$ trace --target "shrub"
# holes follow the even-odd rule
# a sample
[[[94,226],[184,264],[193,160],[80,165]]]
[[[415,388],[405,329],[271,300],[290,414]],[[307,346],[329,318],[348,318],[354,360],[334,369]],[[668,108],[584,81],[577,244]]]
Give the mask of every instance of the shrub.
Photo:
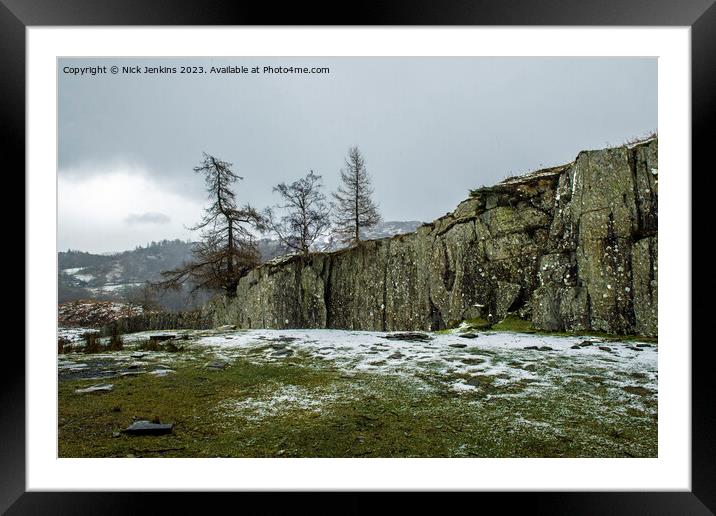
[[[151,340],[146,340],[141,342],[138,347],[140,350],[145,351],[159,351],[160,349],[158,342],[154,340],[149,339]]]
[[[109,346],[110,351],[119,351],[123,350],[123,339],[119,333],[118,329],[116,325],[113,325],[112,332],[110,337]]]
[[[176,343],[170,340],[159,341],[155,339],[152,339],[143,341],[139,344],[138,349],[145,351],[158,351],[177,352],[184,351],[184,346]]]
[[[98,335],[94,333],[84,333],[85,344],[84,351],[86,353],[97,353],[101,352],[101,348]]]

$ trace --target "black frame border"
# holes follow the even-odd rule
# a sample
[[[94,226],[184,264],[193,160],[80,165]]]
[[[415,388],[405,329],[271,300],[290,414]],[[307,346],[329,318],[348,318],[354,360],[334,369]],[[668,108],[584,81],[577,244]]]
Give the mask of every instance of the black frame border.
[[[0,137],[8,161],[6,170],[25,171],[25,75],[26,49],[25,30],[27,26],[206,25],[423,25],[470,26],[474,25],[623,26],[690,26],[692,58],[692,168],[712,166],[709,132],[716,121],[716,7],[713,0],[540,0],[455,0],[435,2],[428,0],[396,0],[381,3],[360,1],[352,5],[350,18],[320,4],[295,3],[279,8],[270,3],[222,2],[215,0],[63,0],[0,0],[0,112],[3,116]],[[710,341],[692,347],[692,492],[477,493],[482,501],[505,504],[512,509],[522,508],[538,514],[716,514],[716,441],[711,433],[716,429],[716,413],[711,395],[716,389],[710,359]],[[153,512],[153,505],[172,512],[186,510],[186,493],[93,493],[25,492],[25,350],[6,351],[14,366],[1,374],[0,409],[5,423],[0,429],[0,510],[12,514],[120,514]],[[310,507],[312,513],[337,512],[356,514],[376,508],[364,495],[351,494],[338,504],[305,502],[307,496],[296,493],[273,494],[272,498],[297,509]],[[692,224],[710,220],[708,193],[714,180],[706,173],[699,177],[699,188],[693,192],[703,197],[699,203],[692,195],[691,214]],[[212,501],[228,501],[238,495],[246,508],[258,501],[259,512],[277,512],[279,507],[252,493],[212,493]],[[692,293],[692,320],[703,320],[710,316],[705,294],[710,282],[702,282]],[[711,260],[707,253],[692,252],[692,271],[708,270]],[[424,493],[411,493],[409,504],[427,509]],[[23,182],[14,191],[26,193],[24,177],[17,173],[11,176]],[[23,295],[25,314],[31,308]],[[459,501],[467,501],[462,494],[453,493]],[[26,264],[28,258],[24,247],[23,256]],[[25,279],[32,272],[25,268]]]

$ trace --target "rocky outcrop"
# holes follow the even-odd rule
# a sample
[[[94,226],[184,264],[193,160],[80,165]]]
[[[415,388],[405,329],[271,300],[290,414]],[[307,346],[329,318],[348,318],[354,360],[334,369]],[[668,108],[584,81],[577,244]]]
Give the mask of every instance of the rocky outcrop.
[[[468,318],[496,322],[511,314],[530,319],[538,329],[575,331],[588,330],[618,334],[657,335],[657,219],[658,140],[654,139],[635,145],[580,153],[572,163],[508,179],[494,186],[476,190],[451,213],[406,235],[365,242],[359,247],[301,258],[295,255],[258,266],[239,282],[236,300],[215,305],[215,325],[228,323],[247,328],[333,328],[371,330],[434,330],[450,327]]]

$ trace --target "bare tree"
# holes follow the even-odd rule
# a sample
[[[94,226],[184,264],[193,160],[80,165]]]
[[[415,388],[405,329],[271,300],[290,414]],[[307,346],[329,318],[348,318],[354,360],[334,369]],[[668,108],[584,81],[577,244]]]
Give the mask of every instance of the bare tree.
[[[273,192],[278,192],[282,199],[281,203],[264,211],[264,216],[267,228],[276,234],[281,243],[287,247],[304,255],[308,255],[312,244],[326,231],[330,224],[329,210],[327,205],[325,196],[321,191],[321,176],[310,171],[308,175],[290,184],[282,183],[273,188]]]
[[[141,306],[144,311],[150,311],[157,310],[160,306],[157,300],[157,289],[152,283],[147,281],[147,282],[129,289],[125,295],[130,304]]]
[[[377,206],[371,197],[373,193],[369,176],[366,169],[364,159],[357,146],[349,148],[348,156],[345,161],[346,168],[341,170],[341,184],[336,192],[332,194],[334,199],[333,205],[335,230],[342,242],[356,245],[360,243],[360,229],[375,226],[381,219]]]
[[[232,164],[221,160],[203,152],[203,160],[200,166],[194,167],[194,172],[205,176],[206,189],[212,202],[206,209],[201,222],[189,229],[194,230],[201,230],[201,239],[192,249],[193,259],[179,267],[161,273],[164,280],[158,283],[159,287],[178,289],[185,283],[191,284],[191,292],[203,289],[223,291],[228,297],[235,297],[239,279],[260,262],[260,255],[251,228],[261,230],[265,228],[261,215],[248,204],[238,208],[232,185],[238,180],[244,179],[231,170]]]

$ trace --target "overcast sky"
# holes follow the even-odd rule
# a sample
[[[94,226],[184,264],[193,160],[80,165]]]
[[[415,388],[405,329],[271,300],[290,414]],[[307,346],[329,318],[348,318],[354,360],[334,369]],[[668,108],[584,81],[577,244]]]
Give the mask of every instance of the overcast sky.
[[[336,188],[347,149],[356,144],[362,150],[384,220],[432,220],[452,210],[475,187],[492,184],[508,176],[572,161],[580,150],[601,148],[657,129],[657,62],[655,58],[248,58],[158,59],[59,59],[58,247],[97,252],[122,251],[154,240],[197,237],[185,229],[200,220],[206,200],[203,179],[191,171],[201,160],[203,151],[235,164],[233,169],[244,178],[237,187],[238,200],[262,208],[278,201],[272,189],[278,182],[291,182],[312,170],[323,176],[327,193]],[[205,66],[283,66],[330,67],[329,74],[110,74],[110,66]],[[107,66],[108,73],[82,76],[62,72],[65,67]]]

